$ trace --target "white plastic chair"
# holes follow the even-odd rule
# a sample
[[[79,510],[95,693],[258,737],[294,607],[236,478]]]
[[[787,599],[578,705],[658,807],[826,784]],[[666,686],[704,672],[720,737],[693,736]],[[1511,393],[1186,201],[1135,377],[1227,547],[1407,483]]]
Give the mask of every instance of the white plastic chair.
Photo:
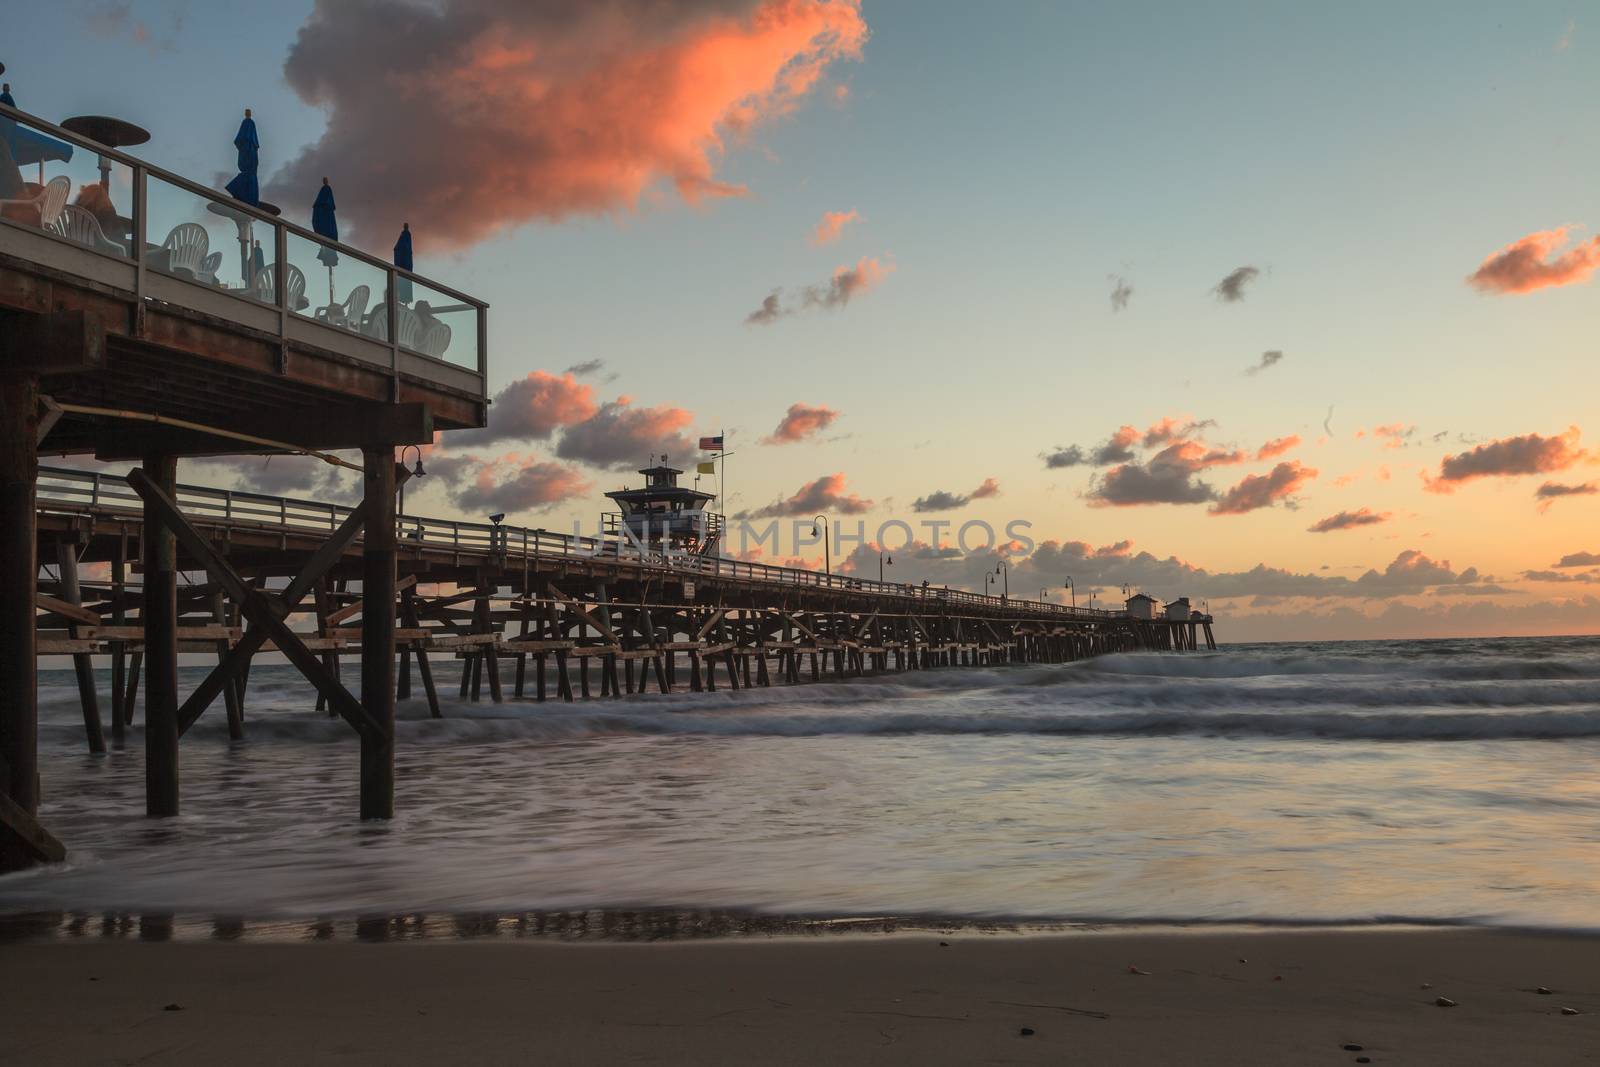
[[[85,208],[75,205],[67,205],[53,230],[59,235],[97,251],[123,256],[127,256],[127,248],[107,238],[96,216]]]
[[[65,176],[57,176],[46,183],[40,192],[28,198],[14,199],[0,199],[0,209],[16,205],[32,207],[39,211],[41,229],[56,229],[67,202],[71,187],[71,180]]]
[[[450,327],[438,319],[429,319],[423,329],[417,342],[417,350],[428,355],[442,358],[449,345],[451,337]]]
[[[217,285],[217,272],[221,266],[223,253],[219,250],[210,253],[201,260],[196,275],[197,280],[213,285]]]
[[[320,308],[315,311],[315,318],[320,322],[352,329],[362,329],[363,315],[370,293],[370,288],[362,284],[352,289],[344,302]]]
[[[397,341],[400,346],[416,351],[418,338],[423,328],[422,318],[412,309],[402,305],[397,310]]]
[[[292,264],[288,264],[285,279],[287,308],[299,310],[308,306],[304,293],[306,285],[306,279],[302,271]],[[254,298],[269,304],[276,304],[276,264],[268,264],[257,272],[252,284],[251,293]]]
[[[204,227],[194,223],[181,223],[173,228],[160,246],[169,253],[168,268],[173,273],[185,274],[194,278],[199,278],[202,264],[209,252],[209,237]]]

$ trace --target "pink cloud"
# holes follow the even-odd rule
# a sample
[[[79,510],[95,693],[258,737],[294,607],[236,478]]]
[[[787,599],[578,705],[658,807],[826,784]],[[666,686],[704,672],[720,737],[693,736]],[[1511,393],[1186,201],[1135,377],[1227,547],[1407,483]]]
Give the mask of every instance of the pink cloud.
[[[793,111],[833,63],[858,58],[869,33],[857,0],[759,0],[741,4],[704,0],[664,4],[640,0],[599,4],[522,3],[511,0],[445,0],[425,6],[396,0],[319,4],[302,27],[285,64],[285,78],[302,99],[328,116],[324,134],[276,174],[271,187],[280,199],[332,175],[347,219],[362,242],[374,244],[413,222],[421,248],[460,249],[527,222],[632,210],[665,181],[687,202],[746,194],[745,187],[720,180],[715,171],[729,140]]]
[[[1560,435],[1547,437],[1534,433],[1489,442],[1463,453],[1448,455],[1442,460],[1438,475],[1430,479],[1424,474],[1425,488],[1433,493],[1450,493],[1458,486],[1472,480],[1487,477],[1510,477],[1566,470],[1588,457],[1588,451],[1576,447],[1581,432],[1575,425]]]
[[[1390,450],[1396,450],[1406,447],[1408,440],[1416,433],[1416,425],[1397,422],[1376,427],[1371,431],[1374,436],[1383,439],[1382,448]]]
[[[1258,461],[1277,457],[1297,447],[1302,443],[1302,439],[1297,435],[1291,435],[1285,437],[1274,439],[1262,445],[1258,450],[1255,457]]]
[[[1271,506],[1280,501],[1288,501],[1310,480],[1316,478],[1319,472],[1315,469],[1306,467],[1297,460],[1278,463],[1269,474],[1247,476],[1224,494],[1210,510],[1212,514],[1240,514]]]
[[[781,498],[768,505],[738,516],[742,518],[758,518],[795,516],[808,517],[817,513],[860,514],[870,509],[874,502],[847,491],[847,479],[843,473],[832,473],[807,483],[788,499]]]
[[[593,387],[577,381],[571,371],[557,377],[541,370],[534,370],[522,379],[516,380],[497,393],[490,408],[489,425],[482,429],[460,431],[451,435],[449,442],[452,446],[469,445],[509,440],[548,439],[557,428],[578,424],[594,416],[598,410]]]
[[[1195,420],[1189,415],[1173,417],[1164,417],[1146,431],[1143,438],[1143,445],[1148,448],[1174,441],[1192,438],[1205,429],[1216,426],[1214,420]],[[1119,433],[1126,432],[1129,428],[1124,426]]]
[[[1391,518],[1391,513],[1377,513],[1366,507],[1362,507],[1355,511],[1341,511],[1317,522],[1308,528],[1309,532],[1325,533],[1371,525],[1381,524]]]
[[[684,409],[667,405],[634,409],[631,397],[624,395],[602,405],[590,418],[568,427],[559,440],[556,451],[561,458],[617,469],[642,466],[651,454],[662,453],[684,457],[693,452],[694,442],[683,433],[693,423],[693,414]]]
[[[762,439],[762,444],[783,444],[799,442],[826,429],[838,418],[839,412],[822,406],[810,406],[803,403],[796,403],[791,405],[771,435]]]
[[[817,246],[827,245],[838,240],[847,225],[860,219],[857,210],[852,209],[846,212],[825,212],[810,236],[810,244]]]
[[[429,460],[430,474],[443,477],[447,493],[456,506],[467,512],[484,514],[541,511],[588,494],[594,486],[573,467],[540,459],[535,455],[510,452],[498,457],[485,459],[475,455],[434,455]]]
[[[1504,294],[1526,294],[1543,288],[1564,286],[1585,281],[1600,267],[1600,236],[1580,244],[1559,255],[1554,253],[1568,241],[1569,227],[1558,227],[1551,230],[1532,233],[1508,245],[1486,258],[1477,270],[1467,279],[1468,283],[1485,292]]]

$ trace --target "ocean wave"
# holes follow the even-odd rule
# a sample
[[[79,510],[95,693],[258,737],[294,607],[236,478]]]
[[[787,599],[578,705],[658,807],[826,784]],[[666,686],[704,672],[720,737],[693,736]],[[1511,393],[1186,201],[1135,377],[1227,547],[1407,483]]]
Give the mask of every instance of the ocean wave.
[[[1358,656],[1321,653],[1241,653],[1221,652],[1190,655],[1143,653],[1114,654],[1075,664],[1080,675],[1172,679],[1205,679],[1313,676],[1407,677],[1448,681],[1537,680],[1600,680],[1600,656],[1541,656],[1459,657],[1435,655]]]
[[[1438,741],[1600,738],[1600,708],[1565,709],[1383,710],[1319,708],[1299,711],[1153,708],[1104,710],[1019,707],[1008,710],[849,710],[818,705],[768,709],[755,715],[702,708],[677,710],[574,706],[557,710],[515,704],[492,707],[451,708],[437,721],[410,711],[397,725],[400,744],[477,743],[505,740],[554,741],[624,737],[759,737],[973,735],[1099,736],[1103,737],[1180,736],[1388,741]],[[341,743],[353,741],[351,730],[341,721],[282,713],[254,716],[245,724],[248,743]],[[53,724],[46,740],[70,743],[82,733],[67,724]],[[219,719],[196,726],[199,737],[226,740],[225,725]]]

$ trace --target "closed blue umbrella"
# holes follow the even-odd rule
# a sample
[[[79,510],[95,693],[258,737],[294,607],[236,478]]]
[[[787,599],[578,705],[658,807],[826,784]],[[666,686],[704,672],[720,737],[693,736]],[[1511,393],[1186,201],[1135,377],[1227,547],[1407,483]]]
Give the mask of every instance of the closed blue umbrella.
[[[338,241],[335,200],[328,180],[325,176],[312,208],[312,227],[314,232],[333,241]],[[316,258],[328,268],[329,278],[329,307],[334,305],[334,288],[333,269],[339,261],[338,253],[330,247],[320,246]]]
[[[408,223],[405,223],[393,251],[393,265],[408,271],[413,271],[413,252],[412,239]],[[401,303],[410,303],[413,295],[411,280],[402,277],[397,280],[397,297]]]
[[[238,154],[238,174],[225,188],[232,196],[252,206],[260,206],[257,172],[258,164],[259,140],[250,109],[246,109],[244,118],[234,141]]]

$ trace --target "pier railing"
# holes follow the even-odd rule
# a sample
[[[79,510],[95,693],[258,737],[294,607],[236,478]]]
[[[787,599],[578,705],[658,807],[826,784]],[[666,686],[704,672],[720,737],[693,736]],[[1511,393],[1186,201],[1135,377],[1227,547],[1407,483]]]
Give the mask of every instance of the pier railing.
[[[681,578],[729,579],[767,584],[889,596],[992,610],[1016,610],[1075,619],[1121,618],[1127,613],[974,593],[955,589],[878,581],[845,574],[830,574],[713,556],[654,553],[627,540],[561,534],[542,529],[409,515],[397,516],[397,534],[401,547],[501,556],[506,560],[611,559],[657,569]],[[183,512],[198,522],[308,534],[332,533],[353,510],[341,504],[179,484],[177,503]],[[41,511],[133,517],[142,514],[142,500],[121,476],[83,470],[40,466],[37,499]]]
[[[10,255],[133,294],[140,305],[154,299],[290,341],[322,349],[479,396],[486,396],[487,303],[278,217],[276,208],[256,207],[29,114],[0,104],[0,165],[23,190],[0,201],[0,234]]]

